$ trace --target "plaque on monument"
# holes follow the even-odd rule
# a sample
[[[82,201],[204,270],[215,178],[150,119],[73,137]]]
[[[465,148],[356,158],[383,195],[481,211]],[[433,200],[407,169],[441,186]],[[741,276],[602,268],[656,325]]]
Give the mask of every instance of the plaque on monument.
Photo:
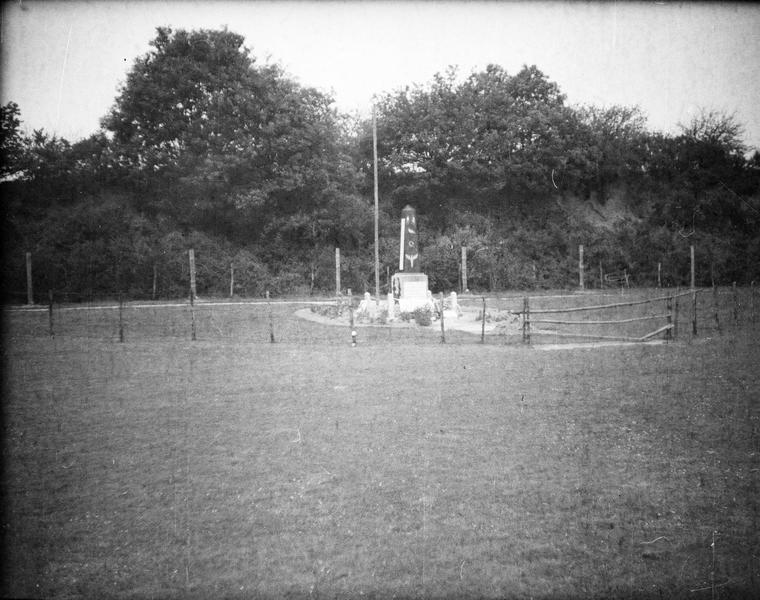
[[[402,312],[410,312],[429,305],[428,282],[428,276],[420,272],[420,256],[418,242],[418,234],[415,209],[407,205],[401,212],[399,259],[399,272],[392,277],[392,289],[394,299]]]
[[[409,273],[414,272],[419,272],[420,268],[419,263],[418,232],[417,234],[416,211],[408,205],[402,211],[400,237],[400,249],[399,270]]]

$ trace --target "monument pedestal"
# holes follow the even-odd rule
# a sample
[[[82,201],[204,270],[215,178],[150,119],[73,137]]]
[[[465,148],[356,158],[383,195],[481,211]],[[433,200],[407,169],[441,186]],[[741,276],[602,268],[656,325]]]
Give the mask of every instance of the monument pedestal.
[[[401,312],[411,312],[418,308],[422,308],[429,305],[428,279],[427,275],[420,273],[410,273],[400,272],[393,275],[392,280],[392,287],[394,300],[398,305]]]

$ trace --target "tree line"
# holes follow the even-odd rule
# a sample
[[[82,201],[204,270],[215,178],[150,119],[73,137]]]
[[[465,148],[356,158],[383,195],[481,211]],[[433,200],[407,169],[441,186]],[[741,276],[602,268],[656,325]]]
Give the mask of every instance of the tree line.
[[[148,53],[136,59],[98,132],[74,143],[41,130],[23,134],[20,107],[10,101],[2,110],[3,275],[6,300],[16,300],[25,287],[24,252],[33,253],[35,286],[41,292],[52,289],[73,299],[111,297],[121,292],[135,298],[187,295],[186,249],[196,250],[198,294],[229,294],[229,264],[233,264],[238,295],[326,293],[334,286],[334,247],[341,248],[343,285],[358,291],[374,289],[372,122],[338,113],[330,95],[300,84],[276,65],[259,63],[245,46],[243,37],[227,30],[176,30],[160,27]],[[697,247],[698,284],[753,281],[760,277],[760,153],[748,154],[741,124],[731,115],[705,110],[673,136],[647,130],[645,115],[636,107],[569,106],[558,85],[533,65],[511,75],[495,64],[461,79],[454,67],[426,82],[383,94],[376,103],[380,205],[381,281],[397,262],[397,218],[406,203],[416,207],[419,216],[423,267],[435,291],[459,288],[461,246],[468,247],[468,287],[483,290],[569,287],[577,281],[577,245],[584,244],[592,285],[598,262],[605,272],[626,271],[640,285],[654,285],[661,264],[663,285],[682,285],[688,282],[689,245]],[[583,207],[615,218],[588,219]]]

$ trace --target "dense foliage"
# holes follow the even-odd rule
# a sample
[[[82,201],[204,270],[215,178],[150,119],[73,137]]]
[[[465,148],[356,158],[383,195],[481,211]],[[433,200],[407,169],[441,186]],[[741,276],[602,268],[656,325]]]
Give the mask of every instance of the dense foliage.
[[[127,294],[133,297],[175,297],[187,294],[187,248],[195,249],[199,294],[229,294],[230,264],[234,270],[235,294],[310,293],[334,289],[334,247],[341,248],[343,288],[374,288],[372,124],[369,120],[357,122],[337,113],[330,96],[297,83],[276,66],[256,63],[240,36],[228,31],[158,29],[150,52],[136,60],[99,132],[74,144],[41,131],[21,133],[21,110],[14,102],[2,107],[1,135],[5,290],[7,299],[21,302],[25,288],[24,253],[32,252],[37,297],[52,289],[73,299]],[[473,290],[573,286],[577,280],[577,246],[584,244],[590,285],[598,284],[599,272],[627,272],[635,284],[655,285],[660,263],[663,286],[687,283],[690,244],[697,248],[699,284],[747,282],[760,278],[760,154],[748,159],[740,125],[732,116],[706,111],[671,136],[647,131],[645,116],[634,107],[570,107],[558,86],[533,65],[511,75],[495,64],[461,79],[454,68],[427,83],[388,93],[377,100],[382,282],[396,263],[396,220],[404,204],[415,206],[420,217],[423,266],[436,290],[459,289],[461,246],[468,248],[468,284]]]

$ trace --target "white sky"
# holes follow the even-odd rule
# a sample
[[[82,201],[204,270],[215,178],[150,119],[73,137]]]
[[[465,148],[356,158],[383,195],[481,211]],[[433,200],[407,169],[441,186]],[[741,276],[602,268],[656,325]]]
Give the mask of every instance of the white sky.
[[[256,59],[280,63],[299,82],[333,93],[339,110],[368,114],[372,96],[417,83],[425,83],[449,65],[458,65],[462,76],[496,62],[513,75],[525,64],[535,64],[566,93],[569,104],[638,105],[646,113],[650,129],[674,132],[702,108],[733,112],[746,129],[745,142],[760,149],[760,6],[752,4],[704,3],[524,2],[377,2],[107,1],[44,1],[17,0],[2,4],[0,103],[18,102],[26,131],[39,127],[74,141],[93,133],[112,104],[135,58],[147,52],[157,26],[169,25],[175,28],[227,28],[243,35]]]

